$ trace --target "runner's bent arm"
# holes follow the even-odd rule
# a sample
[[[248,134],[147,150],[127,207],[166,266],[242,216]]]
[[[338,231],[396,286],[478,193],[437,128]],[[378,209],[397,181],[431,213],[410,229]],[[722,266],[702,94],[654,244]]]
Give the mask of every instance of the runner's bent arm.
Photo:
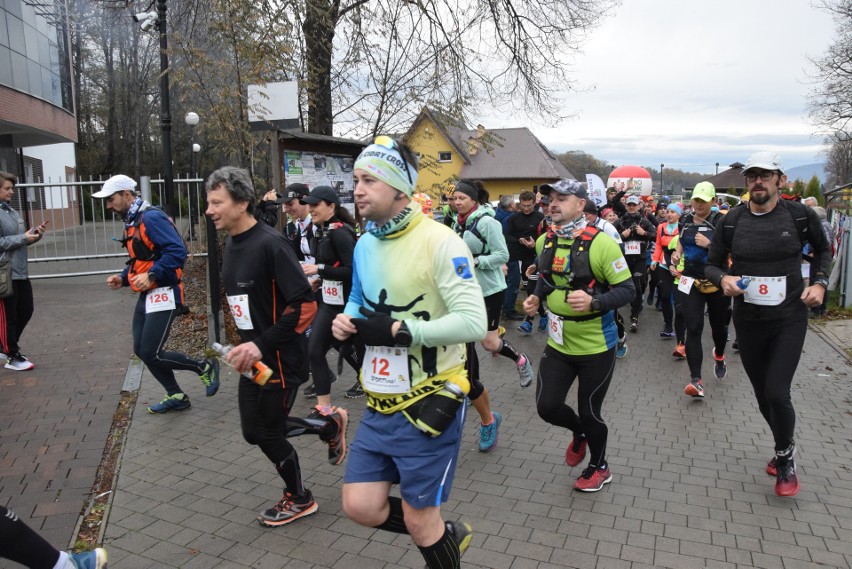
[[[339,266],[334,266],[326,265],[323,269],[318,271],[318,275],[325,280],[330,280],[346,282],[351,279],[353,272],[353,255],[356,242],[354,231],[344,228],[340,228],[330,231],[329,238],[332,242],[332,247],[338,257]]]
[[[303,334],[311,323],[316,313],[317,306],[310,286],[292,250],[283,244],[268,251],[265,261],[271,269],[276,287],[276,302],[279,295],[283,301],[283,308],[276,307],[277,312],[274,324],[253,340],[264,355],[284,348]]]
[[[172,286],[178,284],[177,269],[183,268],[187,255],[186,248],[179,234],[165,214],[159,210],[152,208],[145,211],[143,222],[146,234],[158,249],[160,257],[155,260],[149,272],[149,280],[154,281],[157,286]]]
[[[729,252],[726,248],[724,237],[725,230],[722,225],[714,233],[710,246],[707,261],[705,267],[705,277],[712,283],[717,286],[722,287],[721,282],[723,277],[728,275],[728,256]]]
[[[490,253],[486,255],[480,255],[477,259],[477,267],[485,269],[490,269],[497,268],[509,261],[509,254],[505,237],[503,236],[501,224],[495,218],[485,217],[478,222],[477,227],[486,241]]]

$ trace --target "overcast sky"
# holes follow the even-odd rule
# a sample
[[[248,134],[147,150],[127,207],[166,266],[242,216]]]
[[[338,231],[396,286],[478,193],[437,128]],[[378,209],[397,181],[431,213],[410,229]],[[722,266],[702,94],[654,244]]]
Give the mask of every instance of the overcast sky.
[[[807,120],[806,95],[813,88],[809,58],[823,54],[833,39],[835,26],[829,14],[812,7],[810,0],[626,0],[590,36],[576,62],[576,76],[588,91],[566,95],[565,109],[578,115],[554,129],[532,124],[532,130],[546,146],[557,151],[582,150],[614,165],[631,164],[657,167],[661,165],[712,174],[718,161],[722,170],[733,161],[745,162],[750,153],[763,149],[780,152],[786,168],[820,161],[821,138],[812,135],[815,129]],[[488,119],[490,127],[519,126],[510,119]]]

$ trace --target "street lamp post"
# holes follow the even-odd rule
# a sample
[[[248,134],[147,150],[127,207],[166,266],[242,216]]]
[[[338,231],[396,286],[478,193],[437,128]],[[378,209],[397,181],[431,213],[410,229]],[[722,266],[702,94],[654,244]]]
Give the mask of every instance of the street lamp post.
[[[665,164],[661,163],[660,174],[660,191],[661,195],[665,194],[663,186],[663,171],[664,165]]]
[[[169,72],[167,26],[167,0],[157,0],[157,25],[160,36],[160,72],[161,119],[164,191],[164,201],[163,206],[165,213],[174,219],[176,213],[174,199],[174,189],[171,138],[171,123],[169,85]]]
[[[719,162],[716,162],[715,164],[716,168],[716,172],[714,173],[718,174],[719,164]]]
[[[189,183],[188,202],[190,222],[190,240],[195,240],[195,227],[198,222],[199,200],[197,183],[193,181]],[[198,125],[200,121],[199,115],[194,112],[188,112],[185,116],[184,121],[194,135],[194,127]],[[193,143],[191,147],[190,158],[190,171],[189,176],[194,179],[196,177],[195,168],[195,154],[200,151],[200,145]]]

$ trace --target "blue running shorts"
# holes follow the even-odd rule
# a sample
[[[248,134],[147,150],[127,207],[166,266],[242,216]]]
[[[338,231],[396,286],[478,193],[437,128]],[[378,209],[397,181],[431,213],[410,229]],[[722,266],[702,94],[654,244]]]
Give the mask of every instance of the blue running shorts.
[[[454,476],[464,421],[465,405],[461,405],[455,419],[440,436],[433,438],[414,427],[401,412],[386,415],[367,409],[364,414],[357,431],[356,436],[350,447],[344,482],[349,483],[374,482],[390,482],[399,484],[402,497],[408,504],[417,509],[440,505],[448,500]]]

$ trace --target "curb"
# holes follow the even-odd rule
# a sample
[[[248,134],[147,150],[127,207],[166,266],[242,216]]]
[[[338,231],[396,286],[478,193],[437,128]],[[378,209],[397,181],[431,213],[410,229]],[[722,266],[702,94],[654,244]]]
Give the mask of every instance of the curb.
[[[843,357],[847,364],[852,365],[852,358],[839,344],[839,339],[828,331],[824,325],[820,325],[810,322],[808,324],[808,329],[813,332],[826,342],[830,347]]]
[[[110,483],[110,488],[98,530],[97,546],[102,545],[106,528],[115,494],[115,489],[120,470],[120,466],[126,448],[125,444],[132,422],[132,413],[135,408],[135,404],[130,407],[130,415],[128,419],[128,427],[124,431],[120,440],[116,444],[120,446],[120,450],[114,474]],[[134,357],[129,361],[121,392],[122,396],[119,401],[119,406],[124,399],[125,394],[138,392],[141,382],[144,365],[139,359]],[[75,525],[68,549],[72,548],[77,541],[84,522],[91,510],[96,500],[104,494],[95,496],[90,492],[89,497]],[[105,451],[113,432],[112,425],[104,445]],[[97,482],[98,474],[96,473],[93,488]],[[98,466],[99,471],[102,465]]]

